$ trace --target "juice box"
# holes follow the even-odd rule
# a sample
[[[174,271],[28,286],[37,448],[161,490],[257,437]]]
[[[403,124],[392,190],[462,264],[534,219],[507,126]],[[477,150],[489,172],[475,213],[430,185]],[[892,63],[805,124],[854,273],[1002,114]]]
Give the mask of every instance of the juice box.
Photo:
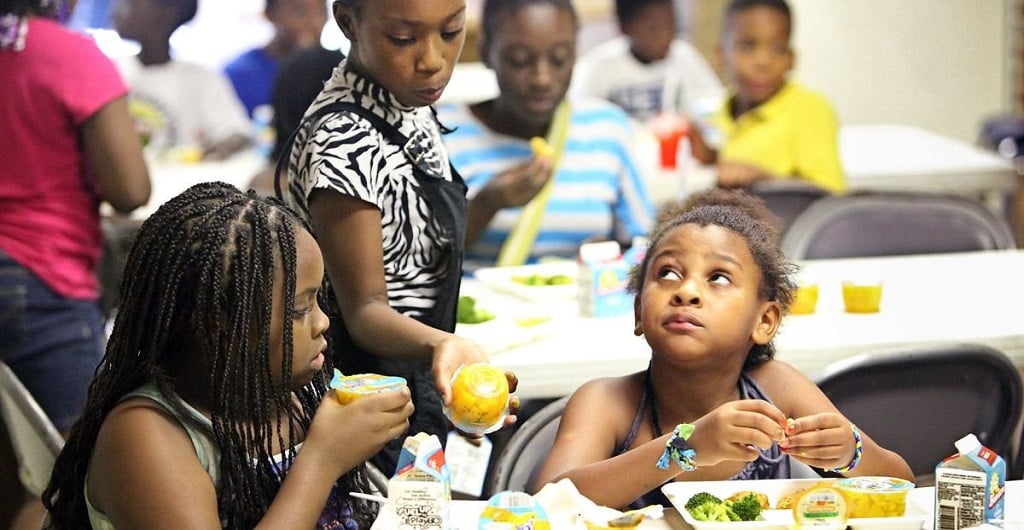
[[[596,317],[611,316],[629,313],[633,310],[633,296],[628,292],[629,273],[634,263],[630,258],[630,253],[623,255],[619,243],[615,241],[605,241],[580,245],[579,257],[578,299],[581,316]]]
[[[1004,459],[990,449],[982,445],[974,434],[970,434],[955,443],[958,452],[940,462],[935,469],[935,530],[958,530],[988,523],[1001,524],[1004,517],[1004,507],[1006,467]]]
[[[394,510],[399,522],[397,530],[448,530],[450,523],[449,512],[451,500],[451,481],[442,446],[437,436],[419,433],[406,439],[399,457],[395,474],[389,481],[389,504]]]

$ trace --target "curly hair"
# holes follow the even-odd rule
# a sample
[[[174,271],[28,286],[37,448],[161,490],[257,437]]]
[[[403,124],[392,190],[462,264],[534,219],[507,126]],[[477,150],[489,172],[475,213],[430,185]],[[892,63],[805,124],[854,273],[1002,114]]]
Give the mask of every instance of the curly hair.
[[[330,358],[311,383],[293,392],[273,380],[270,366],[272,305],[276,270],[285,300],[294,299],[296,287],[296,235],[310,227],[280,201],[242,192],[225,183],[208,183],[195,185],[166,203],[142,224],[128,257],[120,294],[123,301],[104,357],[91,384],[85,410],[73,427],[42,499],[51,516],[51,528],[74,529],[89,527],[83,487],[99,431],[106,417],[125,395],[149,381],[165,396],[178,396],[169,368],[189,351],[201,356],[211,371],[194,375],[205,379],[211,389],[212,439],[222,452],[218,504],[224,528],[252,528],[262,518],[281,485],[273,457],[274,442],[298,439],[309,427],[318,404],[326,393],[333,368]],[[290,325],[283,326],[282,380],[290,381],[294,342]],[[369,484],[360,466],[338,479],[341,491],[366,490]],[[377,507],[351,498],[349,507],[360,524],[369,527]],[[295,313],[292,304],[283,304],[283,322],[291,322]],[[170,399],[182,417],[188,417],[178,399]],[[295,459],[294,446],[283,456]]]
[[[761,199],[744,191],[716,188],[690,196],[685,202],[664,207],[658,214],[648,240],[649,249],[641,262],[630,271],[629,290],[637,295],[643,290],[645,277],[654,251],[669,233],[686,224],[694,224],[701,227],[718,226],[729,230],[743,238],[761,273],[761,281],[758,294],[760,298],[777,302],[786,313],[794,298],[796,286],[794,276],[798,268],[784,256],[779,246],[779,220],[765,205]],[[770,342],[764,345],[753,345],[744,364],[748,367],[775,355],[774,345]]]

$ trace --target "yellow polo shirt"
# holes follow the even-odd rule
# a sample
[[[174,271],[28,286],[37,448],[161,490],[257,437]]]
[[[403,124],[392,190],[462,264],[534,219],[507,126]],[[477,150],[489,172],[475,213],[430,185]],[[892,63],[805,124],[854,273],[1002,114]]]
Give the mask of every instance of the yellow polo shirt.
[[[846,190],[846,180],[840,160],[838,142],[838,119],[831,105],[823,95],[792,82],[787,82],[774,96],[764,103],[733,120],[729,108],[731,97],[712,119],[723,135],[723,145],[719,152],[719,159],[743,162],[761,167],[775,175],[803,179],[836,193]]]

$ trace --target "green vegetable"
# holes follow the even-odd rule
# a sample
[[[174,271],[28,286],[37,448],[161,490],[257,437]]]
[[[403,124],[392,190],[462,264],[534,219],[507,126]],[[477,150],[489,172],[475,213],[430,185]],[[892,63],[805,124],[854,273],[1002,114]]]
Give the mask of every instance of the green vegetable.
[[[494,319],[495,315],[483,308],[477,307],[475,298],[468,296],[460,296],[457,308],[457,322],[460,323],[472,324],[485,322]]]
[[[750,521],[761,519],[761,506],[756,495],[750,494],[736,501],[724,501],[708,492],[699,492],[691,497],[685,505],[685,509],[698,521],[711,522]]]
[[[725,504],[743,521],[754,521],[760,518],[762,508],[760,502],[755,494],[751,493],[735,501],[725,501]]]

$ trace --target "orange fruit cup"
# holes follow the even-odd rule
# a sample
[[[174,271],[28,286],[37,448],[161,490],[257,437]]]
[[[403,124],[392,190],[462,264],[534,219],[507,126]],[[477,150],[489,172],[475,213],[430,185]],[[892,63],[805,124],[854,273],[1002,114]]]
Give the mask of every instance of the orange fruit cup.
[[[508,414],[509,388],[507,378],[501,370],[485,363],[475,363],[459,367],[453,375],[451,383],[452,387],[452,397],[450,405],[443,408],[446,417],[461,431],[472,434],[483,434],[495,431],[502,427]]]
[[[811,314],[815,312],[818,301],[819,288],[817,284],[809,284],[807,285],[800,285],[796,290],[794,299],[790,309],[790,314]]]
[[[340,404],[346,405],[358,398],[365,395],[391,391],[399,389],[407,385],[407,381],[402,377],[373,374],[358,374],[347,376],[342,375],[340,371],[335,369],[333,378],[330,385],[334,392],[336,398]]]
[[[863,476],[841,479],[836,482],[836,486],[846,498],[848,509],[848,517],[853,518],[890,517],[900,517],[905,515],[907,495],[915,487],[914,483],[899,478],[876,476]]]
[[[879,313],[883,288],[882,283],[864,283],[844,282],[842,286],[842,291],[845,311],[851,313]]]

